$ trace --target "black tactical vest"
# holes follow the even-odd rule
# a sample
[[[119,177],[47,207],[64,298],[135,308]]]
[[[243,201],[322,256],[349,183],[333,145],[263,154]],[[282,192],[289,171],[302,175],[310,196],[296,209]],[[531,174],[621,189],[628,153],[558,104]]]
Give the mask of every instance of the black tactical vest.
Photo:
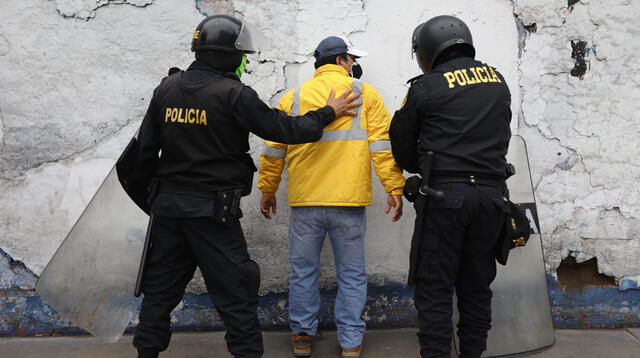
[[[176,73],[164,79],[157,90],[154,100],[158,107],[158,121],[161,132],[161,153],[156,177],[159,182],[159,192],[193,195],[211,198],[215,197],[215,192],[225,190],[241,188],[245,196],[251,191],[253,175],[256,168],[249,154],[248,131],[233,118],[232,109],[244,85],[238,80],[218,75],[203,82],[191,83],[180,80],[181,73]]]
[[[433,175],[474,175],[503,180],[506,174],[506,155],[511,134],[510,129],[511,114],[510,105],[511,100],[509,90],[502,75],[492,67],[468,57],[462,57],[443,63],[417,81],[413,87],[421,88],[424,101],[419,113],[420,127],[420,142],[417,149],[421,154],[431,150],[435,153],[433,163]]]

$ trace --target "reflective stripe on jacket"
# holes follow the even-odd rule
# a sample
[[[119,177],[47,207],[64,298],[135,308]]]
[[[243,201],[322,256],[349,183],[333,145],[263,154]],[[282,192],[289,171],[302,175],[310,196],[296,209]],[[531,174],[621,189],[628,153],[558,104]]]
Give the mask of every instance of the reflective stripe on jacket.
[[[260,158],[258,189],[265,195],[274,195],[278,188],[286,160],[288,166],[289,192],[289,205],[294,206],[366,206],[371,204],[372,198],[371,165],[372,160],[377,175],[387,193],[401,195],[404,184],[402,172],[393,159],[388,132],[391,118],[379,93],[370,85],[350,77],[342,67],[329,64],[317,69],[314,78],[291,90],[284,95],[277,108],[295,115],[325,106],[330,90],[334,89],[337,97],[349,88],[354,88],[354,93],[360,93],[363,105],[357,108],[355,117],[340,117],[326,127],[319,142],[293,145],[265,141],[265,149]]]

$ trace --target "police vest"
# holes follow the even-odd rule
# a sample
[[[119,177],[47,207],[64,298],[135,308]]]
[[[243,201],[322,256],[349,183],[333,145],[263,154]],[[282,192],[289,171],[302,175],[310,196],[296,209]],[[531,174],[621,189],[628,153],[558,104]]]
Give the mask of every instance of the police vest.
[[[181,72],[165,78],[156,92],[159,97],[152,101],[157,107],[157,119],[161,133],[161,153],[156,177],[159,181],[159,191],[169,193],[213,197],[217,191],[242,188],[246,196],[251,190],[253,175],[256,168],[249,154],[248,130],[242,127],[233,117],[232,108],[244,86],[239,80],[220,75],[204,82],[190,83],[180,80]]]
[[[435,152],[432,171],[434,175],[475,175],[498,179],[504,179],[506,172],[506,155],[511,134],[510,129],[511,113],[510,106],[511,100],[509,90],[501,74],[488,65],[467,57],[449,60],[436,67],[433,71],[424,75],[412,85],[424,100],[418,114],[420,123],[420,142],[417,149],[422,153],[429,151]]]

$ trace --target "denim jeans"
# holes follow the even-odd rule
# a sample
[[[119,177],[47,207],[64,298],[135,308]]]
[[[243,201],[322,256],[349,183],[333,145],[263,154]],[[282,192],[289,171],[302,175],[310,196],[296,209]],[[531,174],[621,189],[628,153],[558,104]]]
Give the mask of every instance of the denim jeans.
[[[335,260],[338,285],[338,290],[334,310],[334,315],[339,341],[342,348],[355,348],[361,344],[365,328],[365,323],[362,317],[367,291],[367,277],[365,266],[364,240],[366,228],[365,207],[293,207],[290,219],[290,257],[291,269],[289,299],[289,310],[290,328],[294,334],[304,332],[312,336],[316,336],[318,324],[318,313],[320,306],[320,295],[318,285],[319,262],[324,239],[327,234],[330,238]]]

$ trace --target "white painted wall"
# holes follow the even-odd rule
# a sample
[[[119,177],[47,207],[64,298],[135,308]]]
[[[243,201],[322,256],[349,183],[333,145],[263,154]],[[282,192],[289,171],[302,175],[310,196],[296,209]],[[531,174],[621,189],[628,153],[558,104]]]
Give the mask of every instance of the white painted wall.
[[[24,263],[37,274],[41,272],[140,123],[153,89],[170,66],[187,67],[191,60],[190,45],[191,33],[204,14],[221,11],[245,17],[274,39],[274,48],[253,59],[243,80],[257,90],[263,99],[275,105],[284,91],[309,78],[313,72],[312,51],[325,35],[346,35],[358,46],[371,54],[363,60],[364,78],[381,92],[391,113],[398,108],[407,89],[404,81],[420,73],[410,54],[410,36],[415,26],[433,16],[447,13],[459,16],[469,24],[474,35],[479,59],[494,65],[505,75],[513,95],[513,112],[520,115],[520,132],[529,142],[550,271],[556,268],[560,260],[571,252],[584,259],[597,255],[603,271],[620,279],[640,275],[636,262],[640,251],[638,166],[633,164],[634,149],[640,144],[638,96],[638,48],[632,13],[638,13],[639,5],[617,1],[577,4],[571,14],[563,14],[563,1],[416,1],[352,0],[228,1],[140,0],[118,1],[98,0],[0,1],[0,178],[0,248]],[[286,290],[288,270],[288,240],[286,190],[279,190],[280,210],[272,223],[263,219],[258,210],[258,191],[243,201],[243,223],[252,254],[263,270],[263,292]],[[385,195],[379,184],[375,186],[375,203],[368,211],[367,261],[370,276],[373,282],[405,281],[413,219],[409,206],[401,223],[392,224],[383,213]],[[597,45],[598,55],[590,57],[592,67],[583,81],[566,74],[572,67],[570,39],[582,38]],[[520,59],[515,11],[526,25],[536,21],[539,31],[529,36]],[[330,286],[334,280],[330,250],[324,250],[323,283]],[[261,139],[251,138],[252,153],[256,162],[261,149]],[[191,289],[200,291],[203,285],[196,280]]]
[[[520,132],[528,141],[534,183],[540,206],[545,252],[549,270],[555,270],[562,259],[568,255],[575,256],[579,262],[597,256],[600,272],[620,280],[640,281],[640,164],[638,160],[640,137],[640,47],[637,18],[640,13],[640,3],[628,0],[580,1],[569,10],[566,1],[516,1],[515,11],[525,24],[536,23],[538,31],[527,38],[519,68],[523,99]],[[591,50],[587,58],[590,67],[582,80],[569,74],[574,62],[570,57],[572,40],[586,41]]]

